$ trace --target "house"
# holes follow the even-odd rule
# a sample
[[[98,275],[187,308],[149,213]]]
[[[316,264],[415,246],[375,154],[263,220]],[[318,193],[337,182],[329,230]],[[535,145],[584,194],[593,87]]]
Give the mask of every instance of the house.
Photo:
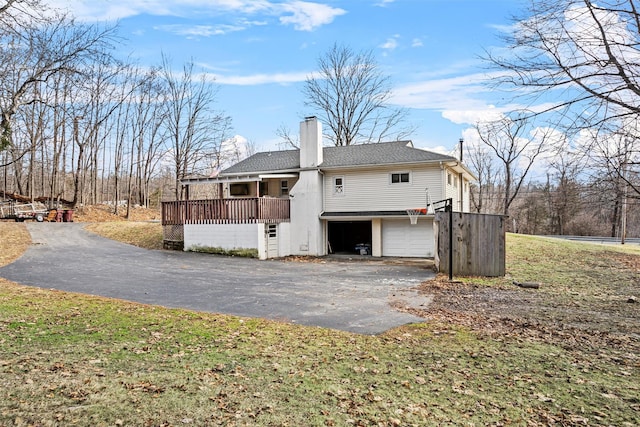
[[[199,248],[254,249],[262,259],[294,255],[322,256],[331,253],[357,253],[380,257],[434,257],[433,210],[426,211],[428,203],[451,198],[453,211],[469,212],[470,181],[474,179],[473,174],[456,158],[416,148],[410,141],[404,141],[323,148],[321,123],[313,116],[300,123],[300,149],[257,153],[219,173],[216,177],[182,180],[184,186],[206,183],[218,185],[219,199],[170,202],[163,217],[184,217],[184,250],[194,250]],[[408,214],[408,209],[419,209],[421,213],[413,225]]]

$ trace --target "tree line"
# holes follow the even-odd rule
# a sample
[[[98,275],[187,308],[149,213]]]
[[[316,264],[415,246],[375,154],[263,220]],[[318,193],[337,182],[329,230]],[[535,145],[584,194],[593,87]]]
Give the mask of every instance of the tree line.
[[[497,108],[494,117],[481,119],[465,133],[464,161],[478,176],[472,194],[472,207],[477,212],[507,215],[511,231],[542,234],[640,235],[639,209],[640,197],[640,66],[640,16],[637,0],[529,0],[508,31],[502,33],[502,45],[483,53],[490,70],[487,86],[501,94],[510,107]],[[0,157],[3,189],[31,196],[48,195],[53,200],[67,197],[72,205],[124,200],[145,205],[165,198],[182,199],[180,180],[193,174],[207,174],[248,154],[246,148],[233,137],[232,119],[217,108],[217,86],[204,75],[196,73],[192,61],[176,73],[167,55],[156,67],[143,67],[114,57],[118,44],[117,27],[80,24],[67,14],[46,12],[39,0],[7,0],[0,7]],[[337,43],[318,59],[318,72],[306,80],[303,90],[307,115],[316,114],[325,123],[326,139],[337,146],[409,138],[414,128],[406,122],[407,110],[391,106],[392,88],[388,77],[381,73],[372,51],[356,52]],[[288,145],[298,145],[286,128],[276,131]]]
[[[33,198],[48,195],[50,205],[62,200],[71,205],[113,202],[117,209],[120,201],[148,206],[164,197],[162,191],[171,192],[170,198],[182,198],[179,181],[189,175],[210,173],[215,169],[242,156],[243,146],[234,138],[231,118],[217,108],[217,86],[205,75],[196,73],[193,62],[184,64],[181,71],[176,72],[168,56],[163,55],[161,63],[154,67],[141,67],[134,62],[118,59],[115,54],[120,45],[116,27],[78,23],[68,14],[47,9],[39,0],[8,0],[0,8],[0,164],[2,173],[0,187],[4,194],[15,192]]]
[[[637,60],[640,56],[640,3],[632,0],[528,0],[527,7],[503,36],[503,46],[484,53],[493,78],[488,83],[492,89],[504,92],[511,104],[517,106],[492,119],[478,122],[473,130],[478,143],[471,147],[468,158],[478,177],[474,200],[476,211],[509,215],[511,230],[537,234],[588,234],[618,236],[640,235],[640,139],[640,68]],[[537,169],[537,178],[531,173]]]

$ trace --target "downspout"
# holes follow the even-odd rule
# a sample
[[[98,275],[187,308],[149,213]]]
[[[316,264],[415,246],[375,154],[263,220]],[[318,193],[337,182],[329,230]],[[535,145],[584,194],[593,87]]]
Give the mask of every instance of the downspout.
[[[441,173],[441,177],[442,181],[441,183],[442,187],[441,187],[443,191],[441,195],[443,199],[447,199],[447,184],[446,169],[444,164],[441,160],[440,165],[441,172],[443,171],[446,173]]]
[[[318,166],[317,170],[321,178],[321,183],[320,188],[322,199],[322,204],[321,209],[318,220],[320,221],[322,245],[323,248],[322,253],[325,255],[329,253],[328,246],[329,246],[328,237],[328,221],[322,219],[322,215],[324,214],[326,205],[326,201],[325,180],[326,177],[324,172]]]
[[[317,172],[321,175],[322,179],[321,189],[322,191],[322,207],[320,215],[324,214],[326,203],[325,180],[325,174],[319,167]]]

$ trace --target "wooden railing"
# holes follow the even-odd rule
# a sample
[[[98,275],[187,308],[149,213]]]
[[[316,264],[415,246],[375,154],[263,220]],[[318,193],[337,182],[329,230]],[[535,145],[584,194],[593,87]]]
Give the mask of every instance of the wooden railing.
[[[290,199],[267,198],[239,198],[235,199],[216,199],[162,202],[162,225],[203,224],[278,223],[290,221]]]

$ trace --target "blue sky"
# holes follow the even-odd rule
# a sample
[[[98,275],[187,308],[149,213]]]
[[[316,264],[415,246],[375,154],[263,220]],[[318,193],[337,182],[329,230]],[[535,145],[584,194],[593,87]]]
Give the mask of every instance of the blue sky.
[[[393,104],[411,109],[410,122],[418,127],[411,138],[417,147],[453,150],[457,142],[477,119],[502,108],[500,97],[480,84],[486,77],[486,65],[478,58],[485,49],[499,45],[499,29],[510,24],[509,18],[520,11],[520,2],[516,0],[245,0],[47,0],[51,5],[68,8],[82,21],[118,20],[124,43],[123,50],[144,65],[159,64],[163,52],[179,70],[186,61],[193,60],[198,70],[214,74],[219,87],[219,108],[232,117],[236,134],[246,138],[260,151],[278,148],[277,128],[284,126],[296,132],[301,118],[311,113],[305,109],[302,90],[305,78],[314,72],[318,57],[328,51],[335,42],[357,51],[372,50],[382,72],[390,76],[394,89]]]

